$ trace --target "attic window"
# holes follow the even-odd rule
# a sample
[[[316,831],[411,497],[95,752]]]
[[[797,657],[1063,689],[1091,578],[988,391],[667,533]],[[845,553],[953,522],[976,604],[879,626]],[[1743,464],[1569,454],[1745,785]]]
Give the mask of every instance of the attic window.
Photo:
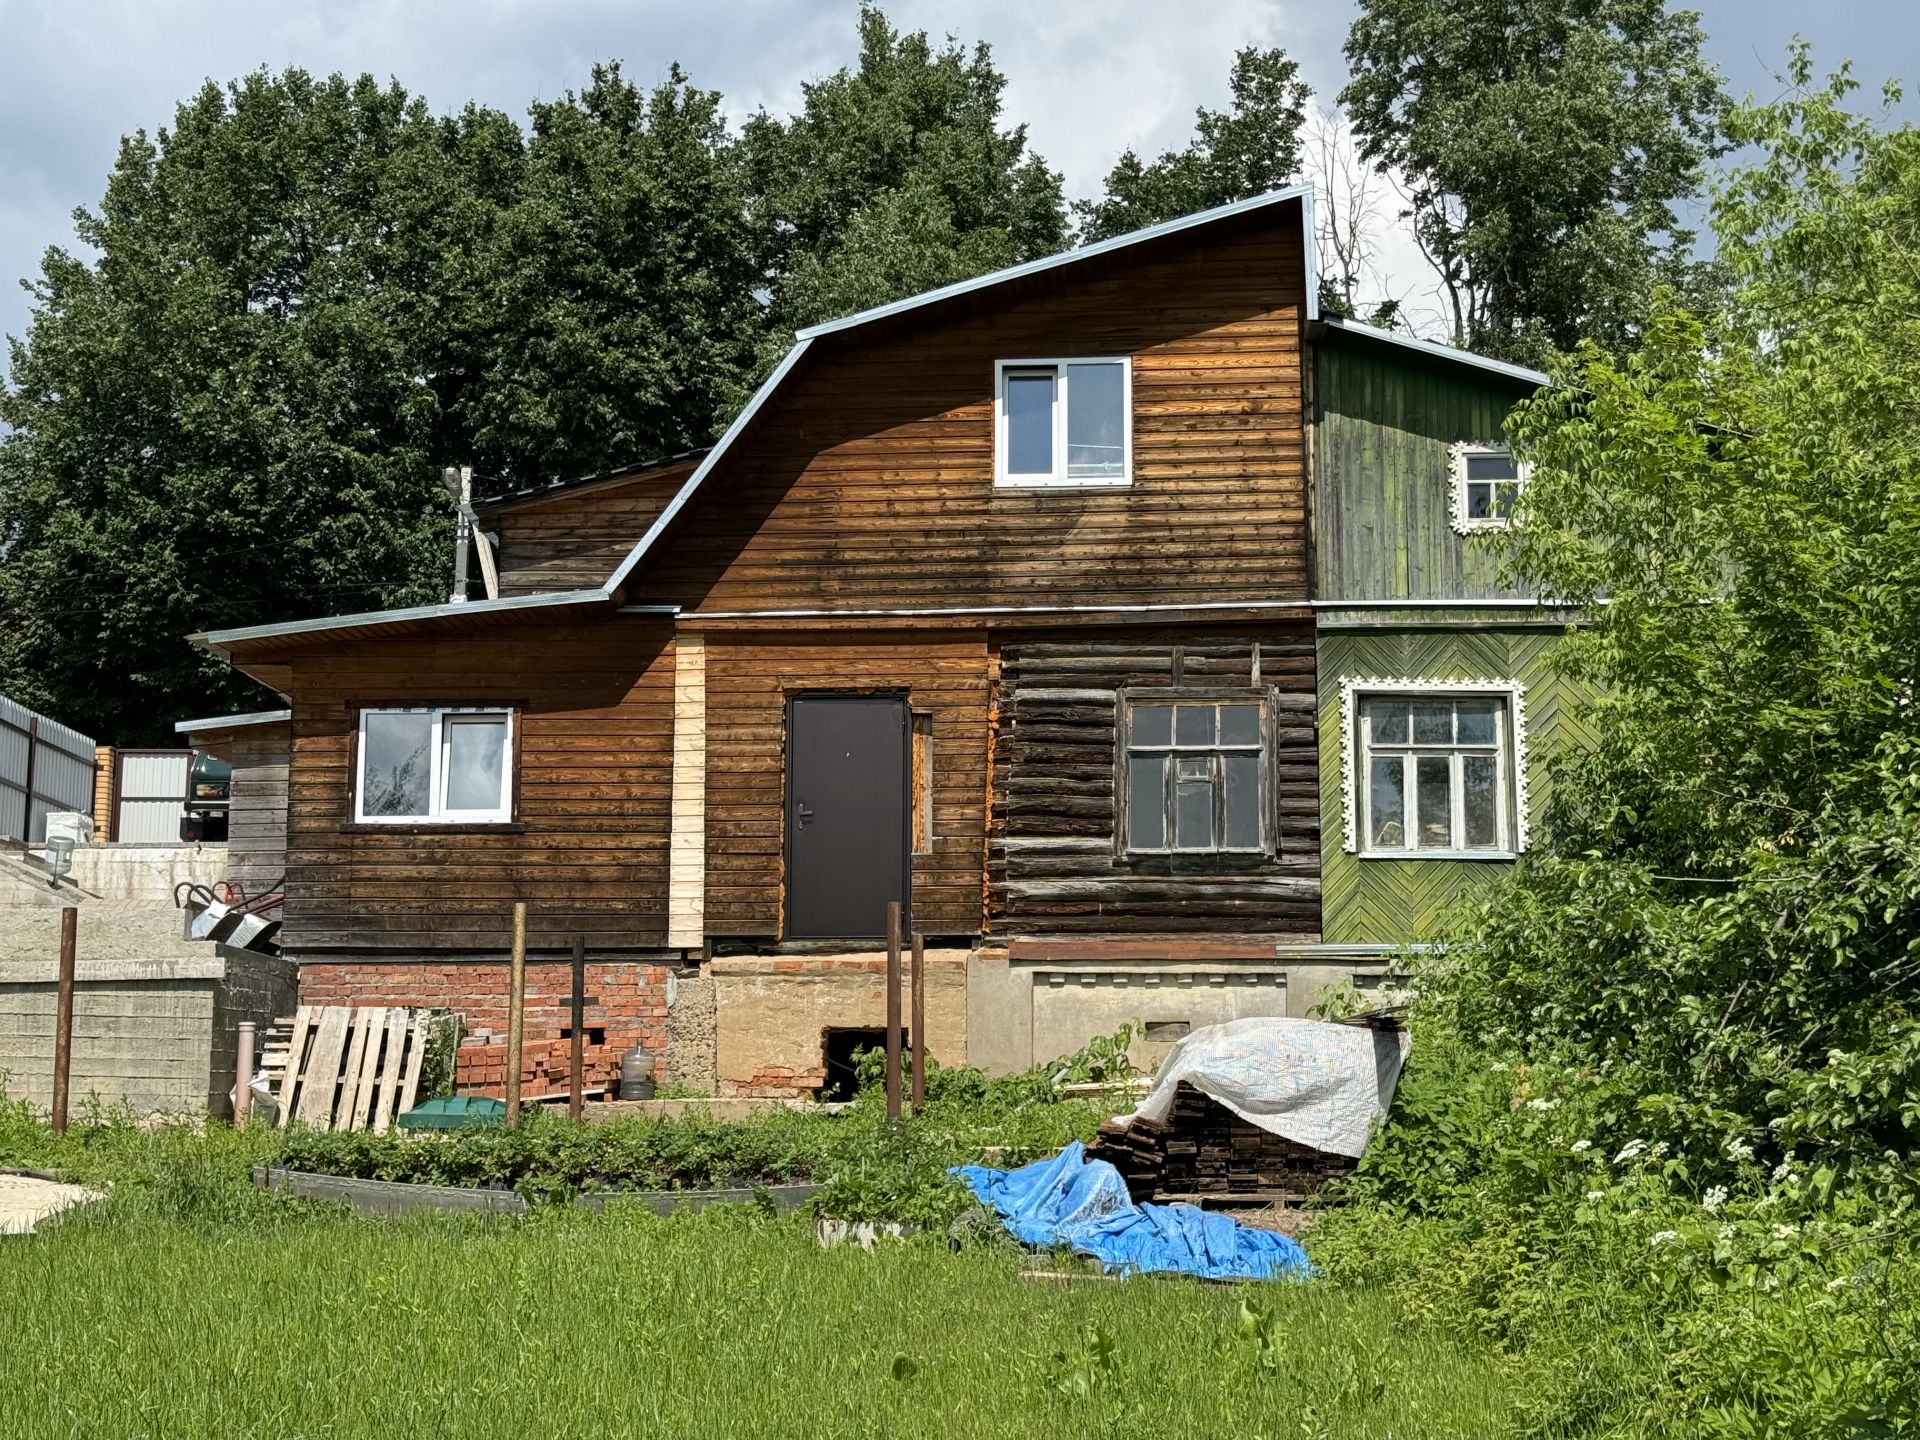
[[[1488,444],[1459,444],[1451,448],[1451,515],[1454,531],[1465,535],[1482,530],[1510,528],[1514,506],[1527,480],[1527,466],[1515,460],[1507,446]]]
[[[1073,487],[1127,485],[1131,479],[1131,361],[1123,357],[1004,361],[996,362],[995,417],[995,485],[1012,488],[1050,486]]]

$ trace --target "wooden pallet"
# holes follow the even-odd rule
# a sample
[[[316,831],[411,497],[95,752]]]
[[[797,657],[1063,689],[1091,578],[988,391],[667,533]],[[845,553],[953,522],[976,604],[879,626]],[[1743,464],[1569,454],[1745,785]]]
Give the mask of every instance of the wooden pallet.
[[[386,1131],[400,1115],[413,1107],[418,1093],[428,1032],[429,1012],[396,1007],[300,1006],[288,1024],[283,1049],[278,1024],[270,1032],[265,1054],[267,1068],[282,1067],[277,1089],[279,1125],[300,1122],[314,1129]]]

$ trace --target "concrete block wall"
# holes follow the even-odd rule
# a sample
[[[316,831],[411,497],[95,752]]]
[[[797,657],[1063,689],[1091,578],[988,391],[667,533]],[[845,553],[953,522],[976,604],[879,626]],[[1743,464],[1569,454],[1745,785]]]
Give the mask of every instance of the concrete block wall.
[[[292,1014],[296,1002],[297,968],[285,957],[218,945],[217,950],[225,965],[223,980],[215,992],[212,1030],[210,1038],[210,1092],[206,1101],[212,1113],[222,1118],[231,1118],[231,1095],[237,1063],[238,1024],[249,1020],[257,1026],[256,1063],[266,1031],[276,1018]]]
[[[172,906],[175,887],[184,881],[210,885],[226,876],[228,858],[228,846],[219,843],[198,845],[138,845],[94,844],[75,847],[69,882],[95,897],[110,901]]]

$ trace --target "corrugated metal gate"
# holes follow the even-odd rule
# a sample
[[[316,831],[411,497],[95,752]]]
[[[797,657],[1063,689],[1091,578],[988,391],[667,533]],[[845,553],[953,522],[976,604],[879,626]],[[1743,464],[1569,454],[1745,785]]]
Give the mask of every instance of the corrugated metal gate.
[[[95,742],[90,738],[0,695],[0,838],[37,844],[45,839],[45,815],[56,810],[92,814]]]
[[[168,845],[180,843],[180,822],[185,810],[193,751],[189,750],[122,750],[116,751],[115,820],[113,839],[122,844]]]

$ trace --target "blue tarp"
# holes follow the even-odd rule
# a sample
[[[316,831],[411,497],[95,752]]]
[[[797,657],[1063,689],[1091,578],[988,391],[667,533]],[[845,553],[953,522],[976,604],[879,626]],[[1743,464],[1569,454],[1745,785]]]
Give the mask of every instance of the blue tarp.
[[[1009,1172],[973,1165],[954,1168],[978,1199],[999,1214],[1010,1234],[1035,1246],[1065,1245],[1100,1260],[1109,1270],[1175,1272],[1217,1279],[1303,1277],[1313,1272],[1300,1244],[1280,1234],[1238,1224],[1228,1218],[1188,1205],[1134,1205],[1119,1172],[1107,1162],[1086,1160],[1083,1144],[1074,1141],[1056,1156]]]

